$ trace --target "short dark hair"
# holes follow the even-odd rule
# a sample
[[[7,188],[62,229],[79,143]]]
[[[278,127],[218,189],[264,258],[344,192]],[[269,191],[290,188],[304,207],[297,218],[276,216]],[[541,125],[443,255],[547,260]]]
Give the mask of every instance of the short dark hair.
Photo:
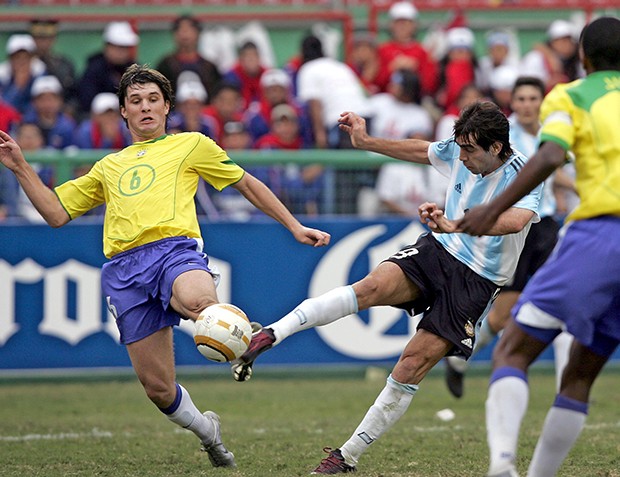
[[[174,95],[170,81],[160,72],[145,65],[131,64],[126,70],[122,76],[118,88],[117,95],[119,99],[119,103],[121,107],[125,107],[125,100],[128,88],[136,84],[155,83],[161,91],[165,101],[169,103],[171,111],[174,105]]]
[[[301,51],[303,64],[304,63],[324,56],[322,44],[319,38],[313,35],[309,35],[302,40]]]
[[[602,17],[593,21],[583,29],[580,38],[580,42],[583,49],[584,55],[590,62],[593,68],[598,71],[605,70],[620,70],[620,19],[613,17]]]
[[[513,97],[519,87],[526,86],[530,86],[534,87],[540,91],[542,97],[546,96],[545,95],[545,86],[543,82],[540,78],[531,76],[521,76],[517,78],[512,89],[512,95]]]
[[[189,14],[184,14],[174,19],[172,28],[175,33],[180,27],[181,23],[186,22],[190,23],[193,28],[200,32],[201,30],[201,24],[196,18]]]
[[[258,51],[258,47],[256,43],[252,41],[244,41],[238,48],[237,52],[240,54],[248,50],[253,50]]]
[[[507,160],[513,152],[510,145],[509,134],[509,123],[505,115],[496,104],[490,101],[478,101],[464,108],[454,125],[454,134],[455,138],[466,138],[480,146],[483,150],[488,151],[494,143],[499,142],[502,146],[498,156],[503,161]]]

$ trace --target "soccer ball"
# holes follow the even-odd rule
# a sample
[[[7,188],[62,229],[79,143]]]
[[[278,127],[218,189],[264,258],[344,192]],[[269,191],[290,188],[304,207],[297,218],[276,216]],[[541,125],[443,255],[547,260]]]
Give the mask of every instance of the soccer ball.
[[[219,362],[231,361],[241,356],[247,349],[252,337],[252,329],[246,314],[239,308],[231,304],[220,303],[208,307],[201,312],[195,323],[194,340],[198,350],[203,356],[212,361]]]

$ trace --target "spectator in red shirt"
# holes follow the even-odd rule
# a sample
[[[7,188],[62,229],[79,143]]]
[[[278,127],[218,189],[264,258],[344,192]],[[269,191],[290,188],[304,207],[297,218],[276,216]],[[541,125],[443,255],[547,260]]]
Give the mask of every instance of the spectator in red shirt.
[[[436,96],[438,105],[444,110],[450,109],[456,102],[459,94],[464,87],[474,83],[476,78],[477,60],[473,51],[474,45],[474,34],[469,28],[463,27],[456,27],[448,30],[446,35],[447,45],[447,52],[439,63],[440,67],[440,83],[439,90]]]
[[[224,75],[224,80],[238,87],[242,96],[244,109],[248,108],[250,104],[260,100],[261,93],[260,90],[260,79],[265,70],[261,63],[261,59],[257,45],[251,41],[247,41],[239,48],[238,55],[238,61],[229,72]]]
[[[380,92],[380,87],[378,83],[380,68],[380,62],[377,44],[373,38],[367,34],[356,36],[353,42],[353,46],[348,64],[358,76],[365,87],[370,94],[374,94]]]
[[[21,120],[21,114],[13,106],[6,102],[0,97],[0,130],[10,132]]]
[[[210,137],[219,144],[222,144],[222,140],[224,136],[224,125],[229,122],[242,122],[243,117],[242,100],[241,94],[237,86],[224,81],[216,85],[210,104],[203,111],[205,120],[211,133]]]
[[[415,38],[417,27],[418,11],[412,3],[405,1],[394,3],[389,10],[391,40],[379,45],[380,70],[377,82],[383,92],[385,91],[392,73],[400,69],[408,69],[418,74],[421,82],[423,95],[433,95],[437,88],[437,65],[427,51]]]

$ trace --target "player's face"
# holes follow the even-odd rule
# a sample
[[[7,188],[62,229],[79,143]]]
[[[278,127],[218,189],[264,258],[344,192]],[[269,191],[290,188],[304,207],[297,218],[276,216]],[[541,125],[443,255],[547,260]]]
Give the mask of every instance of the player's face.
[[[538,124],[541,104],[543,100],[543,97],[539,89],[530,85],[523,85],[516,89],[512,97],[511,104],[511,108],[516,115],[518,122],[525,126]]]
[[[460,148],[460,154],[459,158],[467,169],[473,174],[487,175],[497,169],[502,163],[501,159],[497,155],[501,149],[501,144],[497,143],[491,146],[490,151],[485,151],[482,147],[477,144],[470,138],[465,138],[461,137],[456,139],[456,143]]]
[[[166,130],[166,116],[169,112],[170,104],[166,102],[160,89],[155,83],[130,85],[127,89],[124,107],[121,107],[121,114],[127,121],[128,127],[135,142],[153,139],[162,136]]]

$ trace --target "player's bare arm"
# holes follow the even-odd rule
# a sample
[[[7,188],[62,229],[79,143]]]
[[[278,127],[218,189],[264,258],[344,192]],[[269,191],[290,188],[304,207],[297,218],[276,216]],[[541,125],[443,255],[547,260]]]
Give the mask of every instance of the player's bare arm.
[[[20,147],[10,135],[3,131],[0,131],[0,162],[14,173],[20,185],[33,205],[50,226],[55,227],[60,227],[68,222],[70,218],[62,206],[55,193],[46,186],[25,159]]]
[[[327,233],[320,230],[303,226],[290,212],[286,207],[273,193],[267,186],[250,174],[246,172],[243,178],[232,186],[236,189],[249,201],[256,207],[280,223],[289,230],[298,242],[316,247],[324,246],[329,244],[331,236]]]
[[[339,121],[339,127],[350,135],[352,143],[355,148],[383,154],[404,161],[425,164],[430,164],[428,156],[428,149],[430,142],[419,139],[413,139],[393,140],[374,137],[368,134],[365,119],[353,112],[342,112]]]
[[[493,201],[488,204],[478,206],[470,210],[458,223],[458,231],[476,236],[491,235],[491,231],[496,230],[496,223],[506,210],[542,182],[565,162],[566,152],[557,144],[550,142],[545,142],[538,151],[526,164],[520,172],[514,182],[500,195]]]

